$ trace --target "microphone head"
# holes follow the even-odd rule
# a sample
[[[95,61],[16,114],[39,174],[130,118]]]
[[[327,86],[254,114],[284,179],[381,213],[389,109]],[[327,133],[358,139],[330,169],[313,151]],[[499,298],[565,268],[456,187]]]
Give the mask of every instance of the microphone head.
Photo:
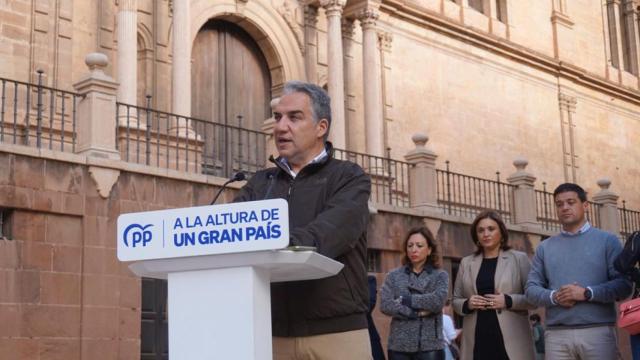
[[[246,176],[244,172],[239,172],[235,174],[233,178],[234,181],[241,181],[246,179]]]

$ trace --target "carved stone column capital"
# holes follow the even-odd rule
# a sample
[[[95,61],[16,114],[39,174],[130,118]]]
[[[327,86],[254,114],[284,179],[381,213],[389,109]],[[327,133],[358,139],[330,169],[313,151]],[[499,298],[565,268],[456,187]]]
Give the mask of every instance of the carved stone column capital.
[[[367,29],[372,28],[376,26],[376,22],[379,17],[379,12],[375,9],[370,8],[366,8],[358,13],[357,16],[363,29]]]
[[[558,97],[561,109],[566,110],[570,112],[575,112],[577,101],[576,97],[561,93],[560,93]]]
[[[137,11],[137,0],[117,0],[116,4],[118,8],[119,11]]]
[[[336,16],[341,16],[342,13],[345,5],[346,5],[346,0],[320,0],[320,5],[325,9],[325,13],[327,17]]]
[[[341,20],[342,30],[342,34],[343,38],[353,39],[354,38],[355,30],[355,23],[353,19],[346,18],[342,18]]]
[[[393,35],[388,32],[384,32],[380,31],[382,32],[378,32],[379,45],[382,51],[389,52],[391,51],[391,49],[393,39]]]
[[[318,8],[313,6],[308,5],[304,5],[304,22],[305,26],[309,26],[314,27],[317,25],[318,19]]]

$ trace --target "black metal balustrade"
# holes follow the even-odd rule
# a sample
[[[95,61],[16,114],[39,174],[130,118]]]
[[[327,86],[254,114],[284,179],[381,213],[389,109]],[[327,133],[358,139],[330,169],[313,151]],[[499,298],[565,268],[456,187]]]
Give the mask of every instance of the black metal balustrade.
[[[116,102],[116,147],[125,161],[181,171],[209,174],[222,177],[229,177],[239,170],[251,175],[267,166],[267,134],[243,128],[243,119],[240,115],[234,120],[235,125],[227,125],[151,109],[149,96],[145,108]],[[44,72],[39,70],[37,84],[0,78],[0,143],[14,144],[67,152],[75,152],[77,143],[77,106],[83,95],[42,85]],[[496,181],[452,172],[447,161],[445,170],[437,169],[437,204],[449,214],[472,217],[485,208],[498,211],[507,222],[512,222],[514,186],[500,181],[500,173],[496,172]],[[413,165],[407,162],[391,159],[389,148],[385,158],[335,148],[335,157],[359,164],[372,177],[372,191],[371,198],[373,202],[409,208],[409,171]],[[561,226],[557,218],[553,196],[543,182],[543,190],[535,190],[537,220],[546,230],[559,231]],[[619,210],[621,233],[625,237],[640,228],[640,211],[627,209],[624,200]],[[589,202],[587,218],[594,226],[599,227],[600,204]]]
[[[621,235],[626,238],[635,231],[640,231],[640,211],[631,210],[626,208],[626,201],[622,200],[622,208],[618,209],[620,215]]]
[[[232,126],[151,109],[150,107],[141,107],[121,103],[117,103],[116,118],[116,146],[124,161],[187,172],[208,174],[223,177],[229,177],[237,171],[242,171],[250,175],[266,167],[267,153],[267,134],[257,131],[249,130],[242,127],[242,117],[237,117],[238,126]]]
[[[438,205],[444,209],[446,213],[466,217],[474,217],[481,211],[485,209],[491,209],[499,212],[506,222],[511,222],[513,213],[513,192],[515,186],[500,181],[500,173],[496,171],[496,180],[490,180],[461,174],[450,171],[449,161],[446,161],[446,170],[436,169],[437,179],[437,195]]]
[[[370,175],[372,184],[371,193],[371,198],[372,202],[402,207],[409,207],[409,170],[412,165],[406,162],[390,159],[390,150],[388,147],[387,152],[387,157],[381,157],[350,151],[339,149],[334,149],[334,156],[338,159],[351,161],[359,165]]]
[[[0,78],[0,143],[15,144],[60,151],[75,151],[77,135],[76,130],[77,119],[76,115],[77,105],[82,96],[76,93],[49,87],[43,85],[43,71],[38,70],[38,83],[35,84]]]

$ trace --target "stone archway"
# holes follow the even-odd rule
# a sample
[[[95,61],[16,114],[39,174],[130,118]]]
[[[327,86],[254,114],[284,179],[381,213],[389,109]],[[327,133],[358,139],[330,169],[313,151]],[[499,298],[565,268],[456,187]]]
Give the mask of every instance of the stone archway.
[[[286,81],[293,79],[304,79],[304,63],[303,56],[299,41],[287,22],[267,1],[255,1],[221,0],[212,5],[210,1],[202,0],[191,0],[191,39],[193,44],[201,28],[210,20],[222,20],[236,25],[248,33],[255,42],[264,56],[268,66],[271,80],[271,97],[274,98],[279,96]]]

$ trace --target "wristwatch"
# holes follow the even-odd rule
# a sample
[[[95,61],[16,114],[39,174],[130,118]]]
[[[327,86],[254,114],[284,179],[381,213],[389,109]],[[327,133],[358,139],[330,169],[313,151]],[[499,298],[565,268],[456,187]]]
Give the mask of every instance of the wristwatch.
[[[585,288],[584,292],[584,296],[586,300],[586,301],[590,301],[593,296],[592,290],[589,288]]]

